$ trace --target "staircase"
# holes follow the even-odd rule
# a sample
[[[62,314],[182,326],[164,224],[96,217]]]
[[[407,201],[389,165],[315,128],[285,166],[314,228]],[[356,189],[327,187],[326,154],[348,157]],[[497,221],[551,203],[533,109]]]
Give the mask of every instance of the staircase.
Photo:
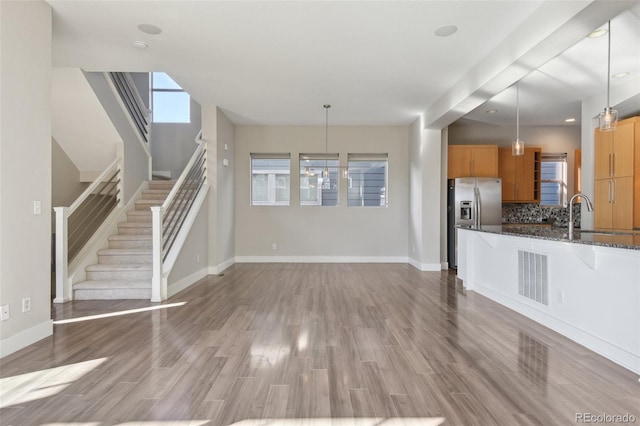
[[[170,192],[176,181],[149,181],[148,189],[143,191],[141,198],[135,201],[135,209],[127,212],[127,221],[118,224],[118,233],[109,237],[108,248],[98,251],[98,264],[86,266],[86,281],[73,284],[73,299],[78,300],[111,299],[151,299],[152,261],[152,244],[151,235],[152,231],[151,212],[150,207],[161,205]]]

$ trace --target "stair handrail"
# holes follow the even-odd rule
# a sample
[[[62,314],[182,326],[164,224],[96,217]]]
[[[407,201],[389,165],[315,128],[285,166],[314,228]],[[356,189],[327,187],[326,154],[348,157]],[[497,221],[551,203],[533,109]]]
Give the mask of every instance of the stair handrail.
[[[151,116],[150,111],[145,105],[129,73],[123,72],[109,72],[108,74],[114,87],[119,95],[122,102],[128,113],[134,127],[143,141],[148,144],[150,140],[150,130]]]
[[[165,261],[179,232],[188,215],[190,209],[202,188],[206,187],[207,175],[207,149],[206,144],[202,139],[202,129],[194,139],[198,145],[169,194],[161,206],[151,206],[152,216],[152,281],[151,302],[159,302],[167,298],[167,287],[165,271]],[[180,213],[176,213],[176,207],[184,207]]]
[[[69,210],[69,215],[79,208],[82,203],[91,195],[96,188],[102,184],[109,173],[114,171],[117,168],[121,169],[122,157],[117,157],[114,161],[107,166],[104,170],[85,190],[68,208]]]
[[[123,157],[118,157],[104,169],[104,170],[69,207],[61,206],[54,207],[56,222],[55,249],[56,296],[53,303],[63,303],[73,299],[72,286],[69,277],[69,263],[93,235],[82,230],[81,236],[83,241],[70,242],[70,237],[73,232],[69,232],[69,220],[72,214],[79,211],[85,202],[93,195],[105,195],[104,200],[98,201],[99,205],[92,206],[90,210],[92,217],[90,221],[94,228],[91,232],[100,227],[103,222],[96,221],[104,214],[109,215],[114,208],[122,206],[123,183],[120,175],[123,169]],[[106,194],[102,193],[104,189],[111,186]],[[86,219],[82,219],[81,224],[85,223]],[[99,192],[94,193],[99,186]]]

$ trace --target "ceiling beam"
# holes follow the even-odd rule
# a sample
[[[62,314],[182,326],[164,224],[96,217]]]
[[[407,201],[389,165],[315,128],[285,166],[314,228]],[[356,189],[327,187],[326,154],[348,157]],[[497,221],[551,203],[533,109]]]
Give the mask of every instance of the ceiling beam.
[[[544,3],[511,35],[500,44],[476,66],[424,112],[424,128],[441,129],[454,122],[518,81],[585,37],[588,33],[636,4],[636,1],[611,1],[600,0],[588,2],[566,2],[548,1]]]

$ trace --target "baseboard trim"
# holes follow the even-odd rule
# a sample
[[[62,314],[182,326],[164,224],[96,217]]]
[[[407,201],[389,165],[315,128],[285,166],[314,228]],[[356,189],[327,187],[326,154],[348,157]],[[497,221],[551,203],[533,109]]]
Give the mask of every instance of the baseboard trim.
[[[238,256],[234,259],[236,263],[408,263],[408,259],[404,257],[370,256]]]
[[[52,335],[53,333],[53,320],[48,320],[18,333],[5,339],[0,340],[0,358],[4,357]]]
[[[440,271],[445,268],[442,268],[442,264],[438,263],[421,263],[414,259],[410,258],[407,261],[409,264],[420,271],[425,272],[431,272]]]
[[[167,289],[168,297],[171,297],[186,289],[209,274],[208,268],[204,268],[172,284],[169,284]]]
[[[236,258],[230,258],[216,266],[210,267],[209,267],[208,271],[209,275],[216,275],[222,272],[230,267],[234,264],[236,263]]]

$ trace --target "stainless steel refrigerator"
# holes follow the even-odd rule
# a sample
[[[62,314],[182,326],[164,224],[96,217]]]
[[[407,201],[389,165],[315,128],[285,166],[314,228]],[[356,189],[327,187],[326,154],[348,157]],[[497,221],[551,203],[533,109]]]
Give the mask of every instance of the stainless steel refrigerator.
[[[448,248],[448,262],[450,267],[457,268],[457,237],[456,226],[463,226],[475,228],[485,225],[500,225],[502,221],[502,183],[500,178],[470,178],[454,178],[448,181],[448,230],[447,234]]]

